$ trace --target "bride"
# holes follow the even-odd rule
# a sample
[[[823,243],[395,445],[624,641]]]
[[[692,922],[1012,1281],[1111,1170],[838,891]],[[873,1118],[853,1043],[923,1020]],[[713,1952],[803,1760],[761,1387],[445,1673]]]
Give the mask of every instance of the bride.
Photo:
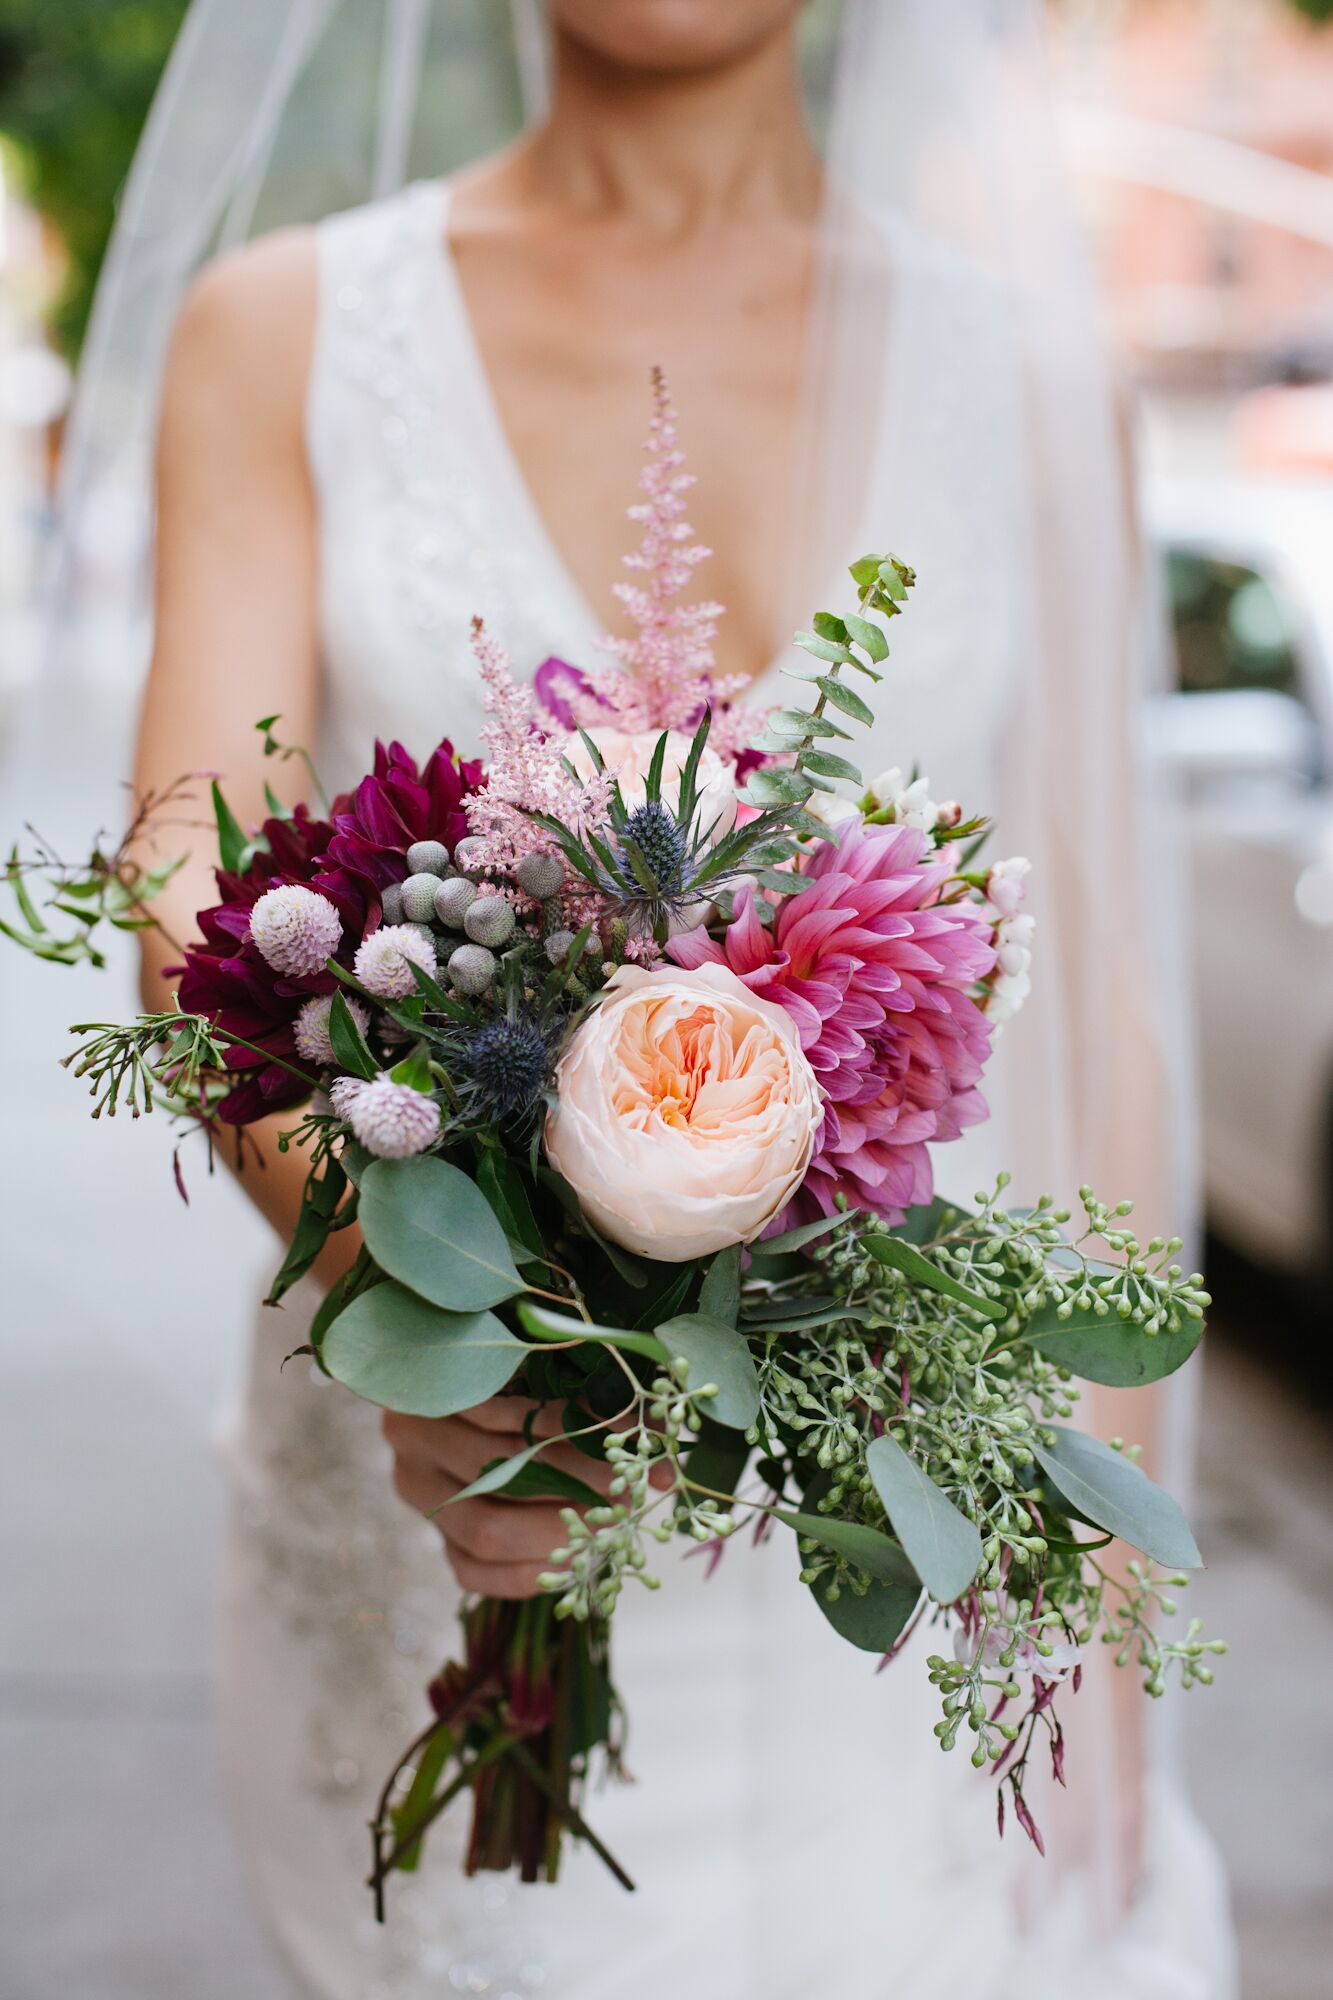
[[[1062,217],[1034,4],[899,0],[803,10],[795,0],[550,0],[546,10],[389,0],[195,0],[123,208],[73,448],[76,487],[133,468],[124,374],[175,318],[159,399],[155,645],[140,735],[139,783],[221,766],[240,818],[257,822],[274,768],[260,759],[254,719],[278,710],[283,740],[311,745],[330,790],[363,769],[374,736],[475,746],[482,718],[466,638],[479,612],[529,675],[548,653],[588,662],[615,611],[652,365],[664,365],[680,409],[710,595],[727,603],[718,662],[764,691],[795,618],[845,604],[844,563],[889,538],[922,578],[880,704],[871,768],[922,759],[936,794],[980,802],[1033,861],[1042,954],[1034,999],[995,1061],[992,1121],[937,1167],[964,1194],[1007,1163],[1022,1185],[1134,1187],[1150,1216],[1176,1203],[1166,1073],[1147,949],[1130,740],[1141,586],[1113,413],[1083,271]],[[616,1674],[632,1706],[631,1783],[596,1797],[598,1825],[644,1886],[630,1899],[581,1853],[553,1892],[460,1877],[458,1821],[439,1827],[422,1874],[399,1880],[381,1932],[362,1888],[374,1787],[415,1726],[464,1589],[524,1595],[560,1526],[545,1503],[468,1502],[434,1527],[420,1517],[506,1446],[520,1419],[502,1404],[438,1423],[391,1420],[281,1363],[319,1292],[257,1326],[248,1391],[226,1430],[233,1494],[222,1684],[229,1788],[257,1896],[297,1989],[320,2000],[408,2000],[447,1993],[815,2000],[829,1992],[1002,2000],[1078,1991],[1088,2000],[1223,2000],[1232,1990],[1225,1900],[1209,1848],[1123,1716],[1142,1701],[1094,1672],[1079,1699],[1070,1796],[1048,1807],[1053,1861],[996,1834],[989,1788],[962,1759],[939,1754],[920,1649],[880,1676],[830,1638],[775,1547],[731,1550],[723,1580],[665,1550],[662,1592],[624,1605]],[[270,1139],[247,1189],[285,1229],[301,1175]],[[202,858],[172,884],[165,922],[178,933],[212,897]],[[176,304],[201,251],[259,230],[256,240],[213,261]],[[143,982],[156,1007],[169,955],[148,942]],[[823,137],[809,136],[798,45]],[[268,227],[338,208],[315,227]]]

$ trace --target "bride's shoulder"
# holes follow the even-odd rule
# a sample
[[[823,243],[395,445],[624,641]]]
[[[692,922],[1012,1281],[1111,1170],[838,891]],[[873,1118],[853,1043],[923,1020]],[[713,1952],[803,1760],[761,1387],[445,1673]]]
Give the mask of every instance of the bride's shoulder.
[[[186,292],[175,325],[168,362],[168,388],[225,398],[230,387],[243,391],[246,406],[258,417],[289,415],[300,407],[313,343],[318,297],[318,257],[315,231],[306,227],[277,231],[223,255],[201,269]]]

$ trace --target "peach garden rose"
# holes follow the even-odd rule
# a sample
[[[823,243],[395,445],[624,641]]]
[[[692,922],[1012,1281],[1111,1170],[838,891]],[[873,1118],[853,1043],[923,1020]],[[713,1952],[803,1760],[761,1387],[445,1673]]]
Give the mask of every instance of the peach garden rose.
[[[806,1174],[823,1111],[819,1088],[787,1012],[751,993],[730,969],[711,964],[694,970],[623,968],[608,982],[603,1000],[578,1028],[556,1070],[557,1103],[547,1118],[546,1149],[551,1163],[573,1187],[588,1217],[603,1235],[625,1248],[663,1262],[680,1262],[753,1240],[785,1205]]]

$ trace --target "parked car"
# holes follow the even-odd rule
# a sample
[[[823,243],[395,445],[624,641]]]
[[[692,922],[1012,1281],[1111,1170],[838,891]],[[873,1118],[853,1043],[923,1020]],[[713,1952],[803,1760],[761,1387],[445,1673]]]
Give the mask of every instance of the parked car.
[[[1210,478],[1153,482],[1144,498],[1149,528],[1162,557],[1175,646],[1175,688],[1157,706],[1154,741],[1176,766],[1184,786],[1193,887],[1193,951],[1200,1039],[1205,1185],[1210,1225],[1253,1260],[1326,1283],[1333,1277],[1333,688],[1333,484]]]

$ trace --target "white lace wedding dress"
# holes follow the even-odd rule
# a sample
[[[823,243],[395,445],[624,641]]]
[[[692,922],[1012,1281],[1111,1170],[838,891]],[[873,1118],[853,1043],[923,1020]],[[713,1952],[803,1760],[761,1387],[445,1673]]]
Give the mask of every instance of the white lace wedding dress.
[[[1152,1790],[1146,1884],[1128,1917],[1108,1928],[1099,1909],[1089,1825],[1110,1794],[1095,1742],[1096,1686],[1074,1702],[1069,1770],[1083,1806],[1053,1838],[1064,1859],[1044,1865],[1015,1832],[996,1840],[992,1786],[930,1734],[937,1712],[918,1645],[884,1674],[836,1638],[795,1580],[792,1538],[732,1546],[715,1578],[681,1546],[660,1553],[661,1592],[630,1592],[616,1620],[616,1675],[632,1715],[628,1760],[637,1782],[594,1793],[588,1816],[641,1885],[629,1897],[589,1854],[575,1851],[557,1889],[460,1875],[465,1809],[435,1829],[422,1872],[391,1883],[388,1927],[376,1929],[366,1889],[367,1822],[382,1775],[425,1716],[423,1684],[454,1645],[458,1596],[435,1532],[396,1501],[375,1411],[281,1357],[300,1342],[310,1291],[260,1320],[247,1393],[225,1436],[235,1500],[226,1582],[225,1735],[230,1788],[257,1896],[300,1991],[321,2000],[423,2000],[452,1993],[596,2000],[689,1993],[696,2000],[817,2000],[829,1995],[967,2000],[1223,2000],[1232,1991],[1225,1900],[1211,1851],[1179,1801]],[[325,776],[341,785],[365,769],[374,736],[398,737],[421,755],[444,733],[472,751],[482,720],[466,633],[480,611],[527,674],[549,653],[589,660],[598,628],[540,521],[502,430],[446,247],[447,191],[432,183],[321,226],[322,294],[307,423],[321,523]],[[929,577],[907,619],[869,768],[921,755],[940,795],[995,799],[998,720],[1021,647],[1006,595],[993,496],[971,495],[966,451],[956,469],[897,509],[890,532]],[[958,315],[895,336],[904,378],[919,351],[950,386],[952,429],[966,437],[966,383],[984,360]],[[887,420],[886,455],[918,464],[939,402],[898,381]],[[964,1193],[1019,1143],[999,1080],[997,1118],[944,1173]],[[911,310],[930,315],[928,275]]]

